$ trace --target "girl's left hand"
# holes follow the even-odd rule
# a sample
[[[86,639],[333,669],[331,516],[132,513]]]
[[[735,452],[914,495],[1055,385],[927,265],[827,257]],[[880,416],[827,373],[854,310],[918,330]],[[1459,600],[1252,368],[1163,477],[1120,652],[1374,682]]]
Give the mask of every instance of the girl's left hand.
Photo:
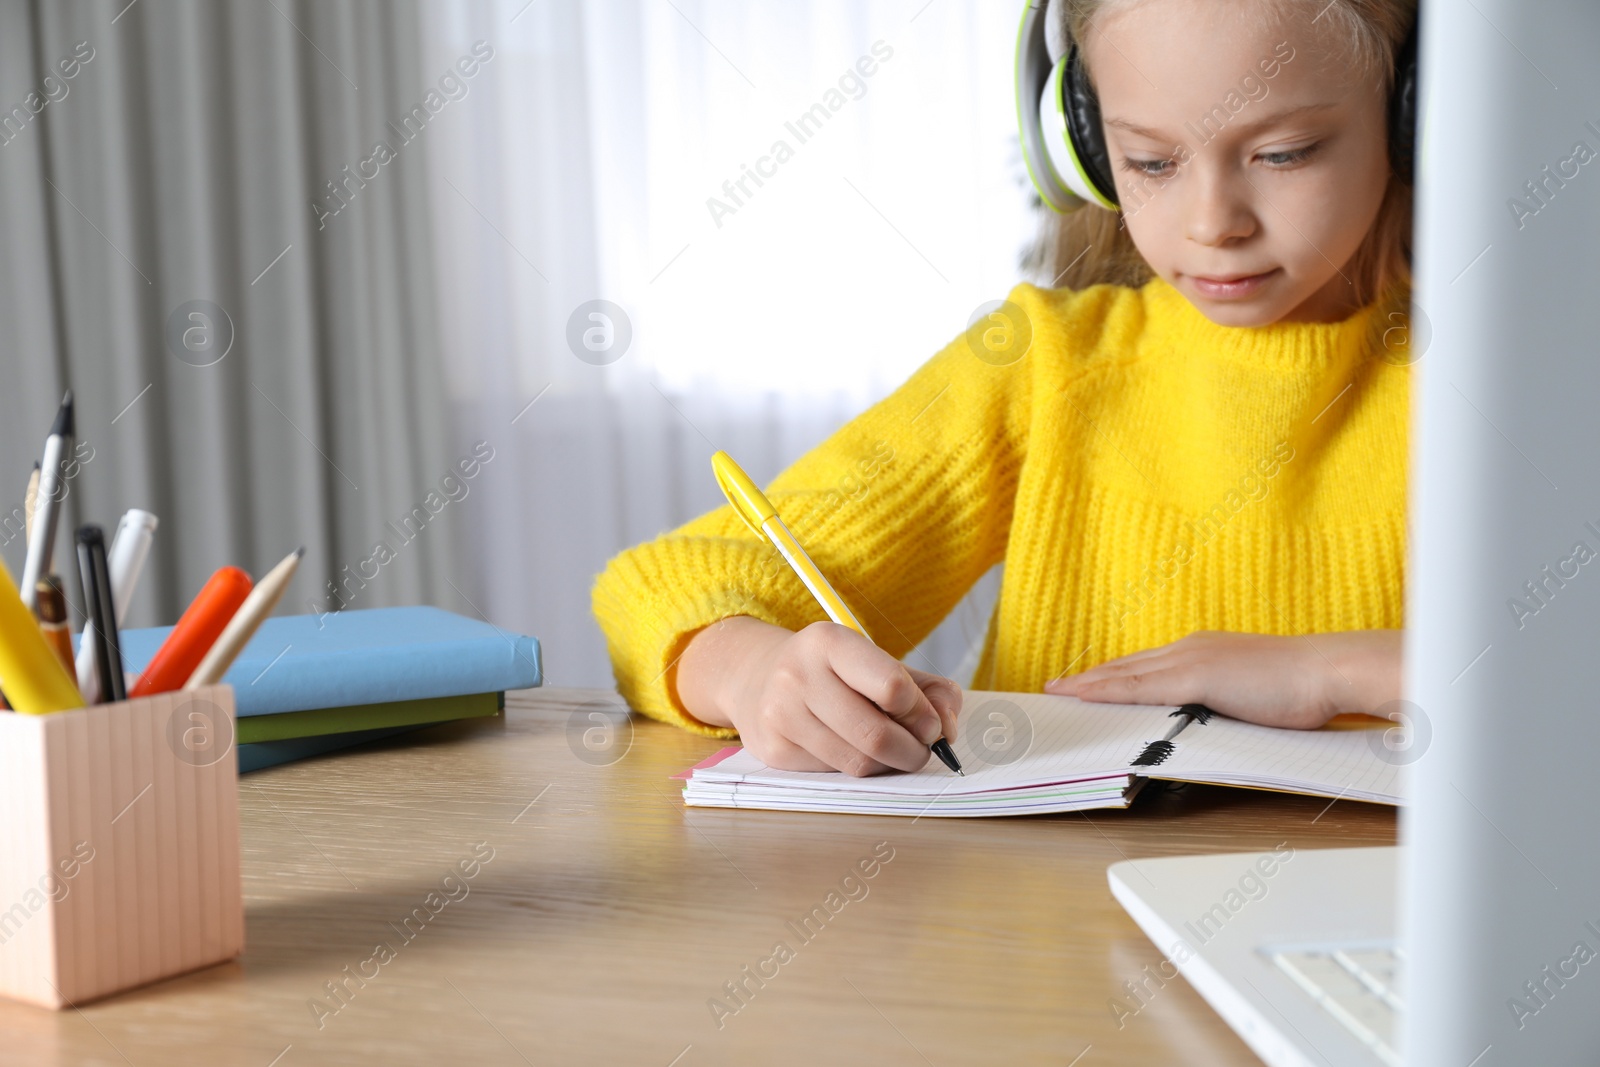
[[[1401,630],[1370,630],[1291,636],[1200,630],[1168,645],[1132,653],[1048,683],[1043,691],[1098,702],[1173,705],[1196,702],[1224,715],[1265,725],[1306,729],[1320,727],[1338,713],[1353,712],[1376,714],[1382,704],[1400,697]]]

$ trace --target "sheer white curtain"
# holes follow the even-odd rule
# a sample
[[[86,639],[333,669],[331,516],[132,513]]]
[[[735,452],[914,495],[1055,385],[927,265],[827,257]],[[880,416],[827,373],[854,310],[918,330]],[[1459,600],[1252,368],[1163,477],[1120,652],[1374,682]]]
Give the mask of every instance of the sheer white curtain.
[[[1019,11],[997,0],[782,0],[508,0],[424,3],[425,70],[476,70],[441,84],[445,103],[427,126],[430,198],[448,408],[461,450],[485,440],[495,451],[479,480],[455,589],[467,609],[541,637],[551,684],[606,685],[612,680],[602,638],[588,610],[591,580],[612,554],[721,503],[708,455],[724,447],[762,483],[898,383],[965,327],[975,309],[1020,281],[1018,254],[1036,226],[1015,138],[1010,63]],[[998,580],[992,573],[908,662],[968,679]],[[488,60],[456,66],[479,43]]]

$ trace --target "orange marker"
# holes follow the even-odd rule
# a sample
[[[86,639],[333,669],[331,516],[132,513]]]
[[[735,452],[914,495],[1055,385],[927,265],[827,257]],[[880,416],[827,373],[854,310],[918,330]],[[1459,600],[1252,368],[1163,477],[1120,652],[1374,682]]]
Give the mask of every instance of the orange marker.
[[[216,571],[196,597],[145,669],[139,681],[128,694],[129,699],[181,689],[249,594],[253,584],[248,574],[237,567],[227,566]]]

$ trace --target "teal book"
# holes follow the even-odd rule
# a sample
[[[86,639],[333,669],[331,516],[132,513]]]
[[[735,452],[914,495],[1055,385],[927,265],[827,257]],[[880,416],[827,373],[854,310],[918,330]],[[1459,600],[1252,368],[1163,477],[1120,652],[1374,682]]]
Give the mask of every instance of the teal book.
[[[505,691],[542,685],[541,649],[538,640],[434,607],[399,607],[271,618],[265,621],[223,678],[235,690],[236,745],[241,773],[347,748],[443,722],[500,714]],[[172,631],[170,627],[124,630],[120,636],[125,669],[136,672],[143,668]]]
[[[542,685],[541,653],[539,640],[434,607],[395,607],[267,618],[222,679],[233,688],[237,718],[339,709],[495,693]],[[129,671],[142,670],[171,631],[170,627],[125,630],[120,634],[123,663]]]

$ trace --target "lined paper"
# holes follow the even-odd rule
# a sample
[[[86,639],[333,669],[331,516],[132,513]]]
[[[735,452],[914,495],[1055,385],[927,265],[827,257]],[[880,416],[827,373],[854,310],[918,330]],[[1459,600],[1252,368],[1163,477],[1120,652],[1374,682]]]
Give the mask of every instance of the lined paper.
[[[1267,727],[1214,715],[1205,725],[1191,723],[1176,737],[1174,754],[1149,772],[1154,778],[1258,787],[1399,805],[1404,802],[1400,768],[1396,760],[1383,758],[1382,734],[1394,724],[1374,719],[1372,724],[1338,724],[1311,731]]]

